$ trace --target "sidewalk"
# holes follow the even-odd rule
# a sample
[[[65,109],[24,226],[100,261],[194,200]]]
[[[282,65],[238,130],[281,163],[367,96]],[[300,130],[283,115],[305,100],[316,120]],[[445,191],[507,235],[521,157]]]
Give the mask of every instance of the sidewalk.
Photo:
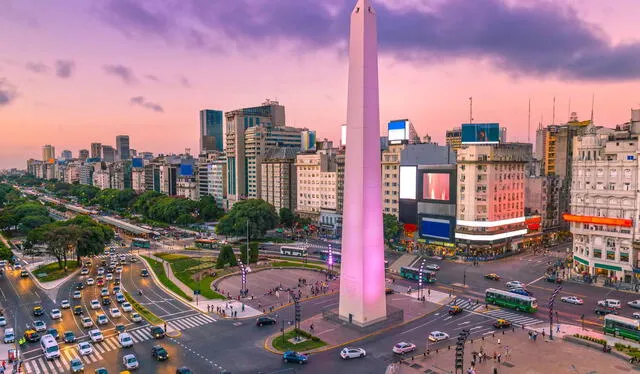
[[[389,272],[395,273],[399,273],[400,272],[400,268],[404,266],[409,266],[418,256],[411,254],[403,254],[403,255],[391,264],[389,266]]]

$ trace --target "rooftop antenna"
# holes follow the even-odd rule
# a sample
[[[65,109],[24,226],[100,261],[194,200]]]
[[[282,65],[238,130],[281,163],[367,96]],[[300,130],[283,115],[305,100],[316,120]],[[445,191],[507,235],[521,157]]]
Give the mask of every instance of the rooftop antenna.
[[[595,95],[596,94],[592,93],[592,99],[591,112],[591,116],[590,120],[592,125],[593,125],[594,119],[594,107]]]
[[[530,144],[531,126],[531,100],[529,97],[528,108],[528,141]]]
[[[470,107],[470,111],[469,116],[470,122],[468,123],[473,123],[473,98],[471,97],[469,97]]]
[[[556,99],[554,95],[553,100],[553,105],[552,120],[552,124],[555,124],[555,113],[556,103]]]
[[[568,107],[568,117],[570,120],[571,114],[571,97],[569,98]]]

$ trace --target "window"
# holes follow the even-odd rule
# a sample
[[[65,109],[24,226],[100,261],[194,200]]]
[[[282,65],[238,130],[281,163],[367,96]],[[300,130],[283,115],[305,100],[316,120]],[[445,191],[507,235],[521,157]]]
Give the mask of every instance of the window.
[[[593,249],[593,257],[598,258],[602,258],[602,250],[600,249]]]

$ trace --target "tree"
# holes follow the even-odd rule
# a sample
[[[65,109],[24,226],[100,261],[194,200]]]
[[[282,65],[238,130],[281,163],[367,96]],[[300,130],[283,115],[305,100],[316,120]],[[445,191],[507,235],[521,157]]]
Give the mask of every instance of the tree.
[[[290,209],[286,208],[281,208],[279,212],[279,214],[280,224],[289,229],[290,229],[292,234],[294,230],[296,222],[296,218],[294,214]]]
[[[108,226],[101,224],[86,216],[78,216],[73,219],[66,222],[67,224],[76,226],[79,232],[77,243],[75,244],[76,250],[76,256],[79,263],[80,261],[80,257],[101,254],[104,248],[115,236],[114,231]]]
[[[228,265],[229,266],[237,266],[237,260],[233,251],[233,248],[229,245],[223,245],[220,250],[216,263],[216,268],[221,269]]]
[[[198,202],[198,206],[199,218],[204,221],[215,221],[219,219],[224,213],[222,209],[217,206],[215,198],[212,196],[203,196]]]
[[[234,236],[247,236],[247,224],[249,231],[249,236],[246,240],[250,241],[252,237],[263,237],[267,230],[275,228],[279,219],[274,206],[261,199],[248,199],[237,203],[220,219],[219,223],[216,227],[216,232],[221,235]]]
[[[259,248],[258,250],[259,243],[257,242],[250,242],[249,247],[249,255],[250,263],[257,263],[259,256]],[[247,259],[247,248],[246,243],[245,243],[241,245],[240,250],[240,259],[244,264],[248,264]]]
[[[68,257],[76,247],[81,233],[76,225],[66,225],[65,222],[55,222],[40,227],[29,232],[27,236],[27,241],[24,248],[30,248],[35,244],[46,245],[46,252],[50,254],[56,258],[60,268],[66,268]]]
[[[384,239],[389,243],[394,239],[395,239],[399,236],[401,231],[401,227],[399,222],[396,216],[391,214],[383,214]]]

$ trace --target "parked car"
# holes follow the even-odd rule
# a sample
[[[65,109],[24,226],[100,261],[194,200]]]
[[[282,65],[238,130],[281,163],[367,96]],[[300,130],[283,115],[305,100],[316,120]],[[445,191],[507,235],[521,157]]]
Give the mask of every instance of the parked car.
[[[278,322],[276,320],[270,317],[262,316],[264,317],[258,317],[256,321],[256,325],[260,327],[264,326],[265,325],[274,325]]]
[[[366,351],[362,348],[352,348],[346,347],[340,352],[340,358],[345,359],[362,358],[366,356]]]
[[[288,351],[283,354],[283,360],[285,363],[292,362],[290,363],[295,363],[304,364],[308,362],[308,356],[304,354],[293,351]]]
[[[583,305],[584,303],[585,302],[581,299],[575,296],[563,296],[565,297],[561,297],[561,301],[564,302],[577,305]]]

